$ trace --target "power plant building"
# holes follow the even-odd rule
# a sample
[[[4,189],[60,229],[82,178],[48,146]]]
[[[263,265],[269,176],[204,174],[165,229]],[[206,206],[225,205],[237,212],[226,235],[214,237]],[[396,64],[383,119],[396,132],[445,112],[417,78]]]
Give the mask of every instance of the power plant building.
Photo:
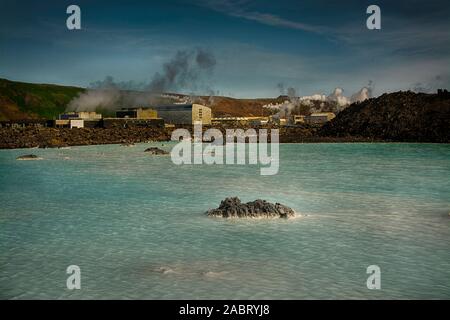
[[[211,110],[210,108],[199,104],[175,104],[171,105],[152,107],[157,111],[158,117],[163,119],[165,123],[172,124],[197,124],[210,125],[212,117]]]
[[[118,128],[141,127],[164,127],[164,120],[158,117],[157,111],[151,108],[139,107],[133,108],[124,108],[116,111],[116,118],[107,118],[103,119],[103,128]]]

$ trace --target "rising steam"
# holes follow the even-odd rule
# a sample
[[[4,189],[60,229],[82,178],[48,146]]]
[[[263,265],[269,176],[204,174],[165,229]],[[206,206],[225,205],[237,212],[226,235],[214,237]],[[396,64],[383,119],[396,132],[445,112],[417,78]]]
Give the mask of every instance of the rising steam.
[[[307,114],[313,112],[339,112],[352,103],[357,102],[361,102],[372,97],[373,89],[373,82],[369,81],[368,85],[363,87],[357,92],[349,97],[345,96],[342,88],[336,88],[328,95],[320,94],[316,94],[308,96],[298,96],[295,89],[291,87],[285,88],[284,84],[281,83],[277,84],[277,88],[283,96],[287,96],[287,99],[283,103],[265,105],[265,107],[278,110],[274,117],[288,118],[292,114]]]
[[[71,111],[94,111],[98,109],[114,110],[120,107],[143,106],[148,106],[160,103],[165,103],[172,98],[168,96],[163,97],[162,93],[183,91],[194,92],[198,91],[209,92],[213,91],[209,85],[205,85],[205,79],[212,75],[214,69],[216,64],[216,59],[212,53],[200,48],[193,50],[178,51],[173,58],[164,64],[161,72],[155,73],[149,83],[129,81],[130,82],[115,82],[112,76],[107,76],[104,80],[91,83],[86,91],[75,98],[69,103],[67,109]]]

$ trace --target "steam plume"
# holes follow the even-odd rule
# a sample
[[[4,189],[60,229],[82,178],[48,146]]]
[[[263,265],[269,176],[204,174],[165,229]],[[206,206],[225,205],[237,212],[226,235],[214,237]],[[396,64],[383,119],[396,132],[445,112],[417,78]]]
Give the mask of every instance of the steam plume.
[[[308,96],[298,96],[295,89],[291,87],[285,89],[284,83],[278,83],[277,88],[283,96],[287,94],[288,100],[281,103],[265,105],[265,107],[278,110],[274,117],[289,118],[291,114],[307,114],[313,112],[339,112],[354,102],[360,102],[372,97],[373,87],[373,82],[369,80],[369,84],[361,89],[350,97],[346,97],[342,88],[337,87],[328,96],[323,94],[316,94]]]
[[[212,74],[216,64],[216,59],[212,53],[200,48],[193,50],[187,50],[179,51],[167,62],[162,66],[162,72],[155,73],[149,83],[132,81],[124,82],[115,82],[112,76],[107,76],[104,80],[91,83],[88,90],[72,100],[68,105],[67,109],[75,111],[94,111],[100,108],[112,110],[122,107],[139,106],[148,106],[160,103],[167,103],[168,97],[162,97],[162,94],[168,92],[184,91],[195,92],[201,90],[211,92],[209,85],[204,85],[203,80]]]

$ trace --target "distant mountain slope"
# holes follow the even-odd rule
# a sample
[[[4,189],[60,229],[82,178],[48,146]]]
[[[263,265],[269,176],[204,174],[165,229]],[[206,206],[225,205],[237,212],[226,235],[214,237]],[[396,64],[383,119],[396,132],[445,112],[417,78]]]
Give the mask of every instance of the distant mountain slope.
[[[36,119],[41,118],[52,119],[65,111],[68,104],[72,99],[85,91],[85,88],[66,86],[47,84],[35,84],[12,81],[4,79],[0,79],[0,120]],[[259,116],[272,114],[273,112],[262,106],[271,102],[276,102],[280,99],[238,99],[227,97],[218,96],[208,97],[205,96],[201,97],[195,97],[202,103],[212,108],[214,117],[233,116]],[[171,94],[175,100],[184,98],[189,99],[190,97],[180,94]],[[108,110],[109,116],[113,115],[115,109],[123,106],[118,106]]]
[[[400,141],[435,142],[450,142],[450,93],[436,94],[414,93],[409,91],[384,94],[377,98],[373,98],[360,103],[353,104],[338,114],[336,118],[322,127],[319,133],[323,136],[343,137],[348,136],[359,136],[377,139]]]
[[[261,98],[257,99],[239,99],[227,97],[213,97],[211,102],[209,106],[211,107],[214,117],[237,116],[267,116],[275,113],[271,110],[263,107],[263,106],[272,102],[277,102],[277,99],[266,98],[266,99]]]
[[[0,120],[36,119],[39,118],[51,118],[55,117],[60,113],[64,111],[68,103],[76,96],[85,89],[77,87],[64,86],[48,84],[35,84],[11,81],[4,79],[0,79]]]

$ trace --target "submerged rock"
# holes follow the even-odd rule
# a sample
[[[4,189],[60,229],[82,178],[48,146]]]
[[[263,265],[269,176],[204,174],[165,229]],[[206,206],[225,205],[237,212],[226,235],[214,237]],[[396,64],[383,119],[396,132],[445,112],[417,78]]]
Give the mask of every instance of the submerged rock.
[[[258,199],[252,202],[242,203],[238,197],[229,197],[222,201],[218,208],[209,210],[205,213],[209,216],[229,218],[235,217],[240,218],[290,218],[295,216],[294,210],[286,206],[279,203],[271,203],[264,200]]]
[[[37,156],[38,155],[31,154],[27,154],[29,155],[23,155],[16,158],[18,160],[42,160],[42,158]]]
[[[170,153],[166,151],[156,147],[149,147],[151,148],[147,148],[144,152],[148,152],[153,155],[166,155]]]

